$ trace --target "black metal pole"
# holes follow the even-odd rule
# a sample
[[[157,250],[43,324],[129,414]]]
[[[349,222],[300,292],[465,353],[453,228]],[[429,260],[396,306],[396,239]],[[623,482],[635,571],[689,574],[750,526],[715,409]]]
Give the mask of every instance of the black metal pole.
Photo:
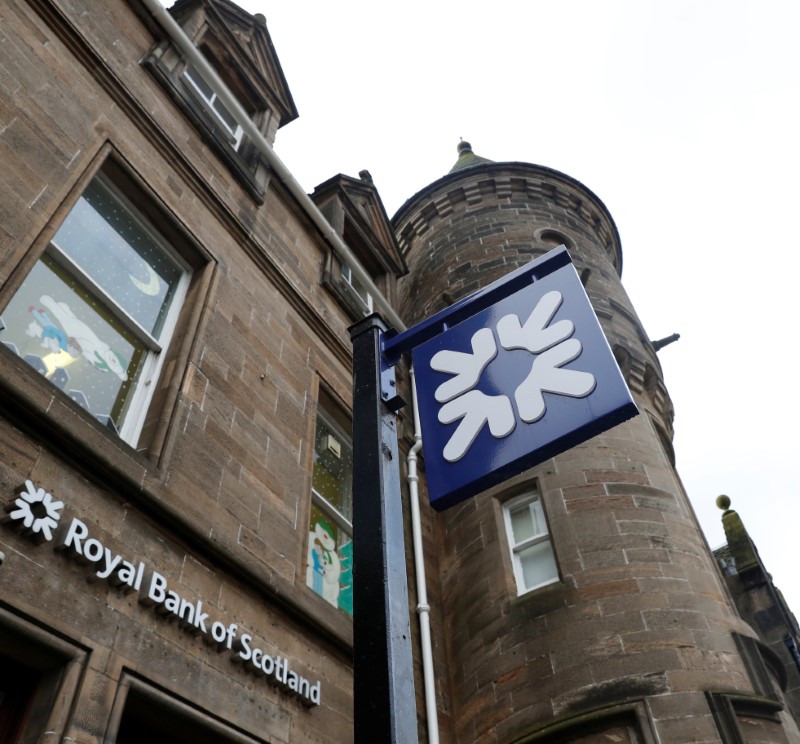
[[[396,418],[394,412],[398,403],[394,386],[394,368],[383,369],[381,358],[381,338],[387,327],[379,316],[373,314],[349,329],[353,343],[354,407],[353,427],[354,651],[354,716],[355,744],[413,744],[418,743],[402,512]]]

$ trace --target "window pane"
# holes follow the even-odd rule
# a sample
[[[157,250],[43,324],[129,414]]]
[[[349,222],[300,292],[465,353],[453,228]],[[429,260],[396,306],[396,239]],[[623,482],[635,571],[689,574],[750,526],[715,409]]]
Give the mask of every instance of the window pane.
[[[510,512],[514,544],[516,545],[537,535],[547,534],[547,528],[541,504],[539,500],[535,499],[515,509]]]
[[[317,505],[312,504],[307,566],[307,585],[333,605],[349,614],[353,613],[352,562],[353,543],[350,535],[340,527]]]
[[[113,316],[98,303],[71,277],[46,254],[34,267],[3,313],[4,330],[0,331],[0,340],[83,407],[105,423],[110,419],[118,430],[130,403],[131,395],[140,373],[146,350]]]
[[[185,72],[188,79],[193,83],[206,99],[207,101],[211,102],[214,97],[213,89],[208,85],[203,77],[192,67],[188,67]]]
[[[238,124],[235,118],[221,100],[216,99],[212,105],[212,107],[220,119],[233,134],[238,130]]]
[[[182,271],[148,229],[101,181],[96,180],[91,183],[70,213],[53,239],[54,244],[70,258],[126,312],[146,330],[158,338]]]
[[[369,311],[373,308],[372,296],[359,279],[354,275],[350,266],[343,263],[341,266],[341,274],[343,279],[347,282],[364,304]]]
[[[234,138],[234,147],[238,148],[243,135],[242,129],[231,112],[219,98],[217,94],[206,82],[197,71],[190,67],[184,73],[187,78],[195,87],[197,91],[206,102],[219,121]]]
[[[320,417],[317,421],[315,444],[313,478],[312,484],[313,488],[348,519],[352,521],[352,447],[340,432]]]
[[[333,518],[331,510],[316,497],[312,502],[308,548],[306,581],[308,586],[334,606],[351,615],[353,611],[352,578],[352,534]],[[352,448],[349,438],[321,412],[317,419],[312,480],[312,486],[315,492],[348,520],[352,520]]]
[[[525,590],[557,578],[557,571],[551,544],[547,539],[519,552],[518,555],[521,565]]]
[[[511,520],[513,535],[513,541],[515,545],[535,535],[534,526],[529,504],[525,505],[511,512]]]
[[[541,502],[538,498],[529,504],[533,522],[534,534],[546,534],[548,531]]]

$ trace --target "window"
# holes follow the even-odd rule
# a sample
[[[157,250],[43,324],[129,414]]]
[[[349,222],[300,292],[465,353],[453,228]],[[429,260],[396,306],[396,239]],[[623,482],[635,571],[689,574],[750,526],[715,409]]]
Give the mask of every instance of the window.
[[[373,300],[372,296],[353,273],[351,267],[345,263],[341,263],[341,276],[345,283],[347,288],[360,302],[366,315],[373,311]]]
[[[355,321],[373,312],[375,296],[356,273],[356,261],[372,284],[391,301],[395,301],[397,278],[408,273],[408,268],[395,239],[391,225],[371,176],[367,171],[360,171],[358,179],[340,174],[315,187],[311,197],[333,229],[341,238],[352,254],[348,259],[331,249],[327,252],[322,274],[322,284],[328,288],[351,319]]]
[[[162,363],[166,346],[173,331],[189,282],[189,269],[155,228],[107,177],[100,173],[87,187],[5,309],[0,320],[0,340],[78,404],[127,441],[134,444],[139,435]]]
[[[352,564],[353,555],[352,530],[352,447],[350,438],[325,410],[320,409],[316,424],[312,486],[312,499],[306,577],[307,585],[332,605],[351,615],[353,611]]]
[[[560,232],[546,228],[535,231],[534,236],[549,250],[564,244],[568,250],[574,250],[574,243],[570,239]]]
[[[238,150],[243,138],[243,130],[232,114],[220,99],[217,94],[193,67],[187,67],[183,74],[186,80],[191,84],[189,89],[193,90],[204,104],[206,109],[214,119],[229,135],[232,146]]]
[[[504,518],[518,592],[522,594],[558,580],[558,573],[541,500],[538,495],[527,494],[506,502],[503,506]]]

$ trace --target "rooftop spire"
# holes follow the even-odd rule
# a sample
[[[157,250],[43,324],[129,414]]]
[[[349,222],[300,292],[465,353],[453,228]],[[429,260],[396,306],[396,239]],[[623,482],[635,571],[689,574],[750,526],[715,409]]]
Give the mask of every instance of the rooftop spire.
[[[469,167],[492,162],[491,160],[475,155],[473,152],[471,144],[462,138],[458,144],[457,149],[458,155],[458,159],[449,172],[453,173]]]
[[[731,499],[725,495],[720,495],[716,500],[717,507],[723,511],[722,520],[723,527],[731,556],[734,560],[737,570],[740,574],[751,568],[757,566],[760,562],[749,536],[737,512],[731,509]]]

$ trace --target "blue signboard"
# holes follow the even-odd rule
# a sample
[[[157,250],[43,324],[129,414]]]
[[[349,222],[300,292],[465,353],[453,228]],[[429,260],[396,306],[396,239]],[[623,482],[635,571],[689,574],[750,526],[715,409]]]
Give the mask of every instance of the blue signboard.
[[[631,417],[638,412],[565,248],[561,247],[401,335],[417,339],[412,349],[421,422],[427,481],[431,504],[439,511],[519,473]]]

